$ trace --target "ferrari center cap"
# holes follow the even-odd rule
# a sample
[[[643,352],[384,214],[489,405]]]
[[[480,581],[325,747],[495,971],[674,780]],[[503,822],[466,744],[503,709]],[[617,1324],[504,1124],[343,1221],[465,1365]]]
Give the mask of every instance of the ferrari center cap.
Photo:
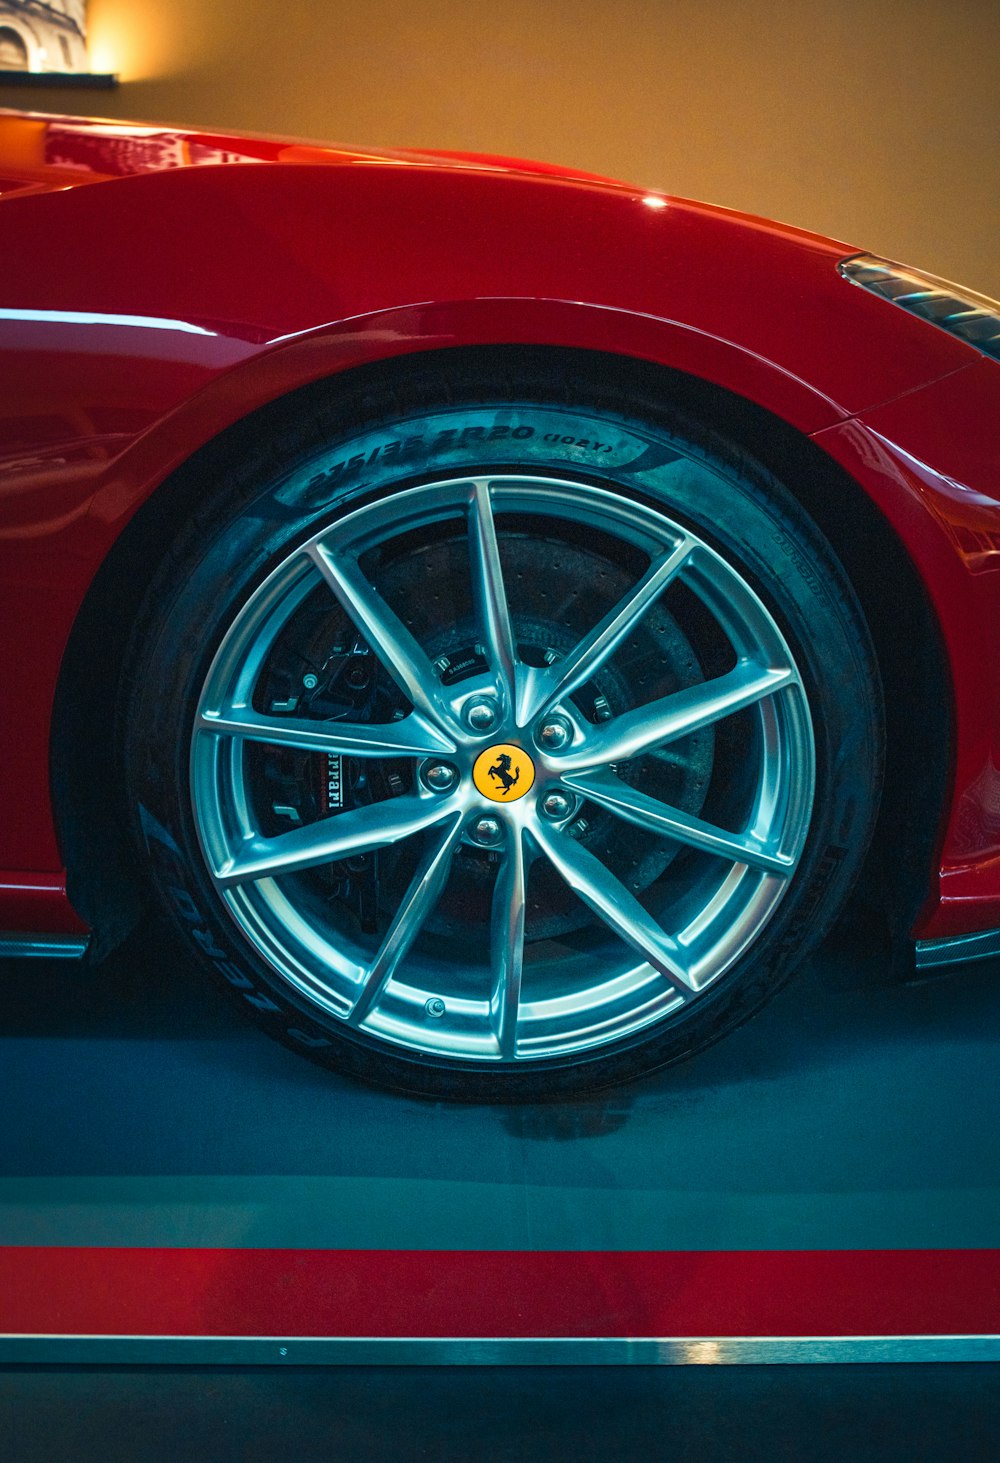
[[[513,802],[528,792],[534,782],[535,768],[531,759],[523,749],[511,744],[496,744],[481,753],[474,764],[473,779],[477,790],[487,799],[497,802]]]

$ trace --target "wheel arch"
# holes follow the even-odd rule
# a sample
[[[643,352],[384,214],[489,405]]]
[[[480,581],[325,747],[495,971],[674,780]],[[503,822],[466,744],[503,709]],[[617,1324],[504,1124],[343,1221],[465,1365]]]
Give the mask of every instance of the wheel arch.
[[[824,533],[845,568],[871,629],[886,693],[887,751],[885,794],[868,866],[877,876],[861,883],[876,890],[894,942],[901,950],[930,886],[948,783],[952,729],[950,675],[937,620],[916,569],[891,525],[858,483],[801,430],[763,407],[701,377],[643,360],[578,348],[507,345],[426,350],[363,364],[290,391],[259,407],[207,441],[168,476],[131,517],[100,567],[73,627],[61,668],[53,714],[51,754],[54,813],[71,902],[96,933],[92,951],[97,958],[116,946],[139,921],[146,888],[125,829],[115,741],[107,736],[108,709],[120,700],[130,632],[149,580],[176,528],[195,507],[215,472],[241,457],[266,455],[273,427],[291,412],[311,411],[335,398],[349,409],[374,399],[389,402],[397,385],[438,404],[450,367],[497,373],[526,390],[544,390],[553,363],[594,402],[639,410],[665,401],[753,455],[783,483]],[[906,655],[913,623],[921,626],[929,653],[921,657],[918,677]]]

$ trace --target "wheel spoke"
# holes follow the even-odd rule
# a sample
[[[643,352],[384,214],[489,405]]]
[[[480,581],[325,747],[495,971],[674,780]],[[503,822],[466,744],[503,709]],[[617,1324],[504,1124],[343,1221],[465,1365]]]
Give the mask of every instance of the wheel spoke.
[[[273,837],[255,836],[245,841],[215,874],[217,884],[223,888],[242,883],[299,871],[374,850],[410,836],[448,816],[448,811],[436,800],[409,794],[349,810]]]
[[[427,850],[401,902],[374,962],[367,971],[362,988],[347,1019],[352,1026],[360,1025],[378,1002],[386,986],[410,948],[443,893],[451,871],[453,853],[460,839],[462,819],[460,814],[454,816],[441,837]]]
[[[660,802],[625,783],[607,769],[587,773],[568,774],[562,779],[564,784],[626,820],[653,833],[673,839],[681,843],[770,873],[789,876],[795,867],[795,860],[762,843],[748,834],[733,834],[679,809]]]
[[[484,479],[474,482],[469,509],[469,533],[473,596],[482,630],[487,657],[497,682],[497,688],[510,706],[515,682],[516,649],[500,559],[489,485]]]
[[[648,750],[691,734],[753,705],[798,680],[791,667],[769,668],[745,659],[725,675],[682,690],[639,707],[589,731],[584,746],[560,759],[560,767],[569,770],[587,769],[632,758]]]
[[[608,613],[592,631],[586,636],[532,688],[535,704],[522,707],[521,714],[524,721],[542,716],[592,678],[623,641],[634,631],[646,613],[682,569],[694,546],[690,540],[685,539],[654,559],[643,578]]]
[[[510,844],[501,863],[494,891],[491,926],[491,944],[493,973],[490,1004],[491,1025],[498,1042],[502,1060],[513,1060],[516,1055],[517,1027],[523,965],[526,900],[526,864],[523,838],[519,829],[512,829]]]
[[[455,744],[417,711],[396,722],[382,724],[337,722],[262,715],[249,708],[240,707],[216,714],[202,714],[197,721],[197,729],[269,744],[290,746],[303,750],[363,757],[423,756],[455,751]]]
[[[590,852],[566,834],[539,824],[533,832],[542,850],[569,886],[618,936],[631,946],[686,998],[696,993],[686,972],[680,947],[653,919],[629,890]]]
[[[322,542],[312,542],[307,551],[324,579],[384,667],[417,710],[447,733],[451,727],[450,717],[431,661],[415,638],[363,574],[357,562],[330,550]]]

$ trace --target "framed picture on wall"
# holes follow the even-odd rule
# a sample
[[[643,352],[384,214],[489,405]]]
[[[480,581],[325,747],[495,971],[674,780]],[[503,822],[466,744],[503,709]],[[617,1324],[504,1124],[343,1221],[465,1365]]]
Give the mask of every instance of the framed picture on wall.
[[[86,0],[0,0],[0,70],[41,73],[85,73],[89,71],[86,34]]]

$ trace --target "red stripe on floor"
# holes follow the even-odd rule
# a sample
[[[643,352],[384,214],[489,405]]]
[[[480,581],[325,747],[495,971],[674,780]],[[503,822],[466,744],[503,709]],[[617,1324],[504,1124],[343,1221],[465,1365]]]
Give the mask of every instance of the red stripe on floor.
[[[512,1252],[0,1247],[0,1331],[7,1334],[457,1337],[601,1336],[605,1337],[1000,1334],[1000,1250],[727,1252]]]

